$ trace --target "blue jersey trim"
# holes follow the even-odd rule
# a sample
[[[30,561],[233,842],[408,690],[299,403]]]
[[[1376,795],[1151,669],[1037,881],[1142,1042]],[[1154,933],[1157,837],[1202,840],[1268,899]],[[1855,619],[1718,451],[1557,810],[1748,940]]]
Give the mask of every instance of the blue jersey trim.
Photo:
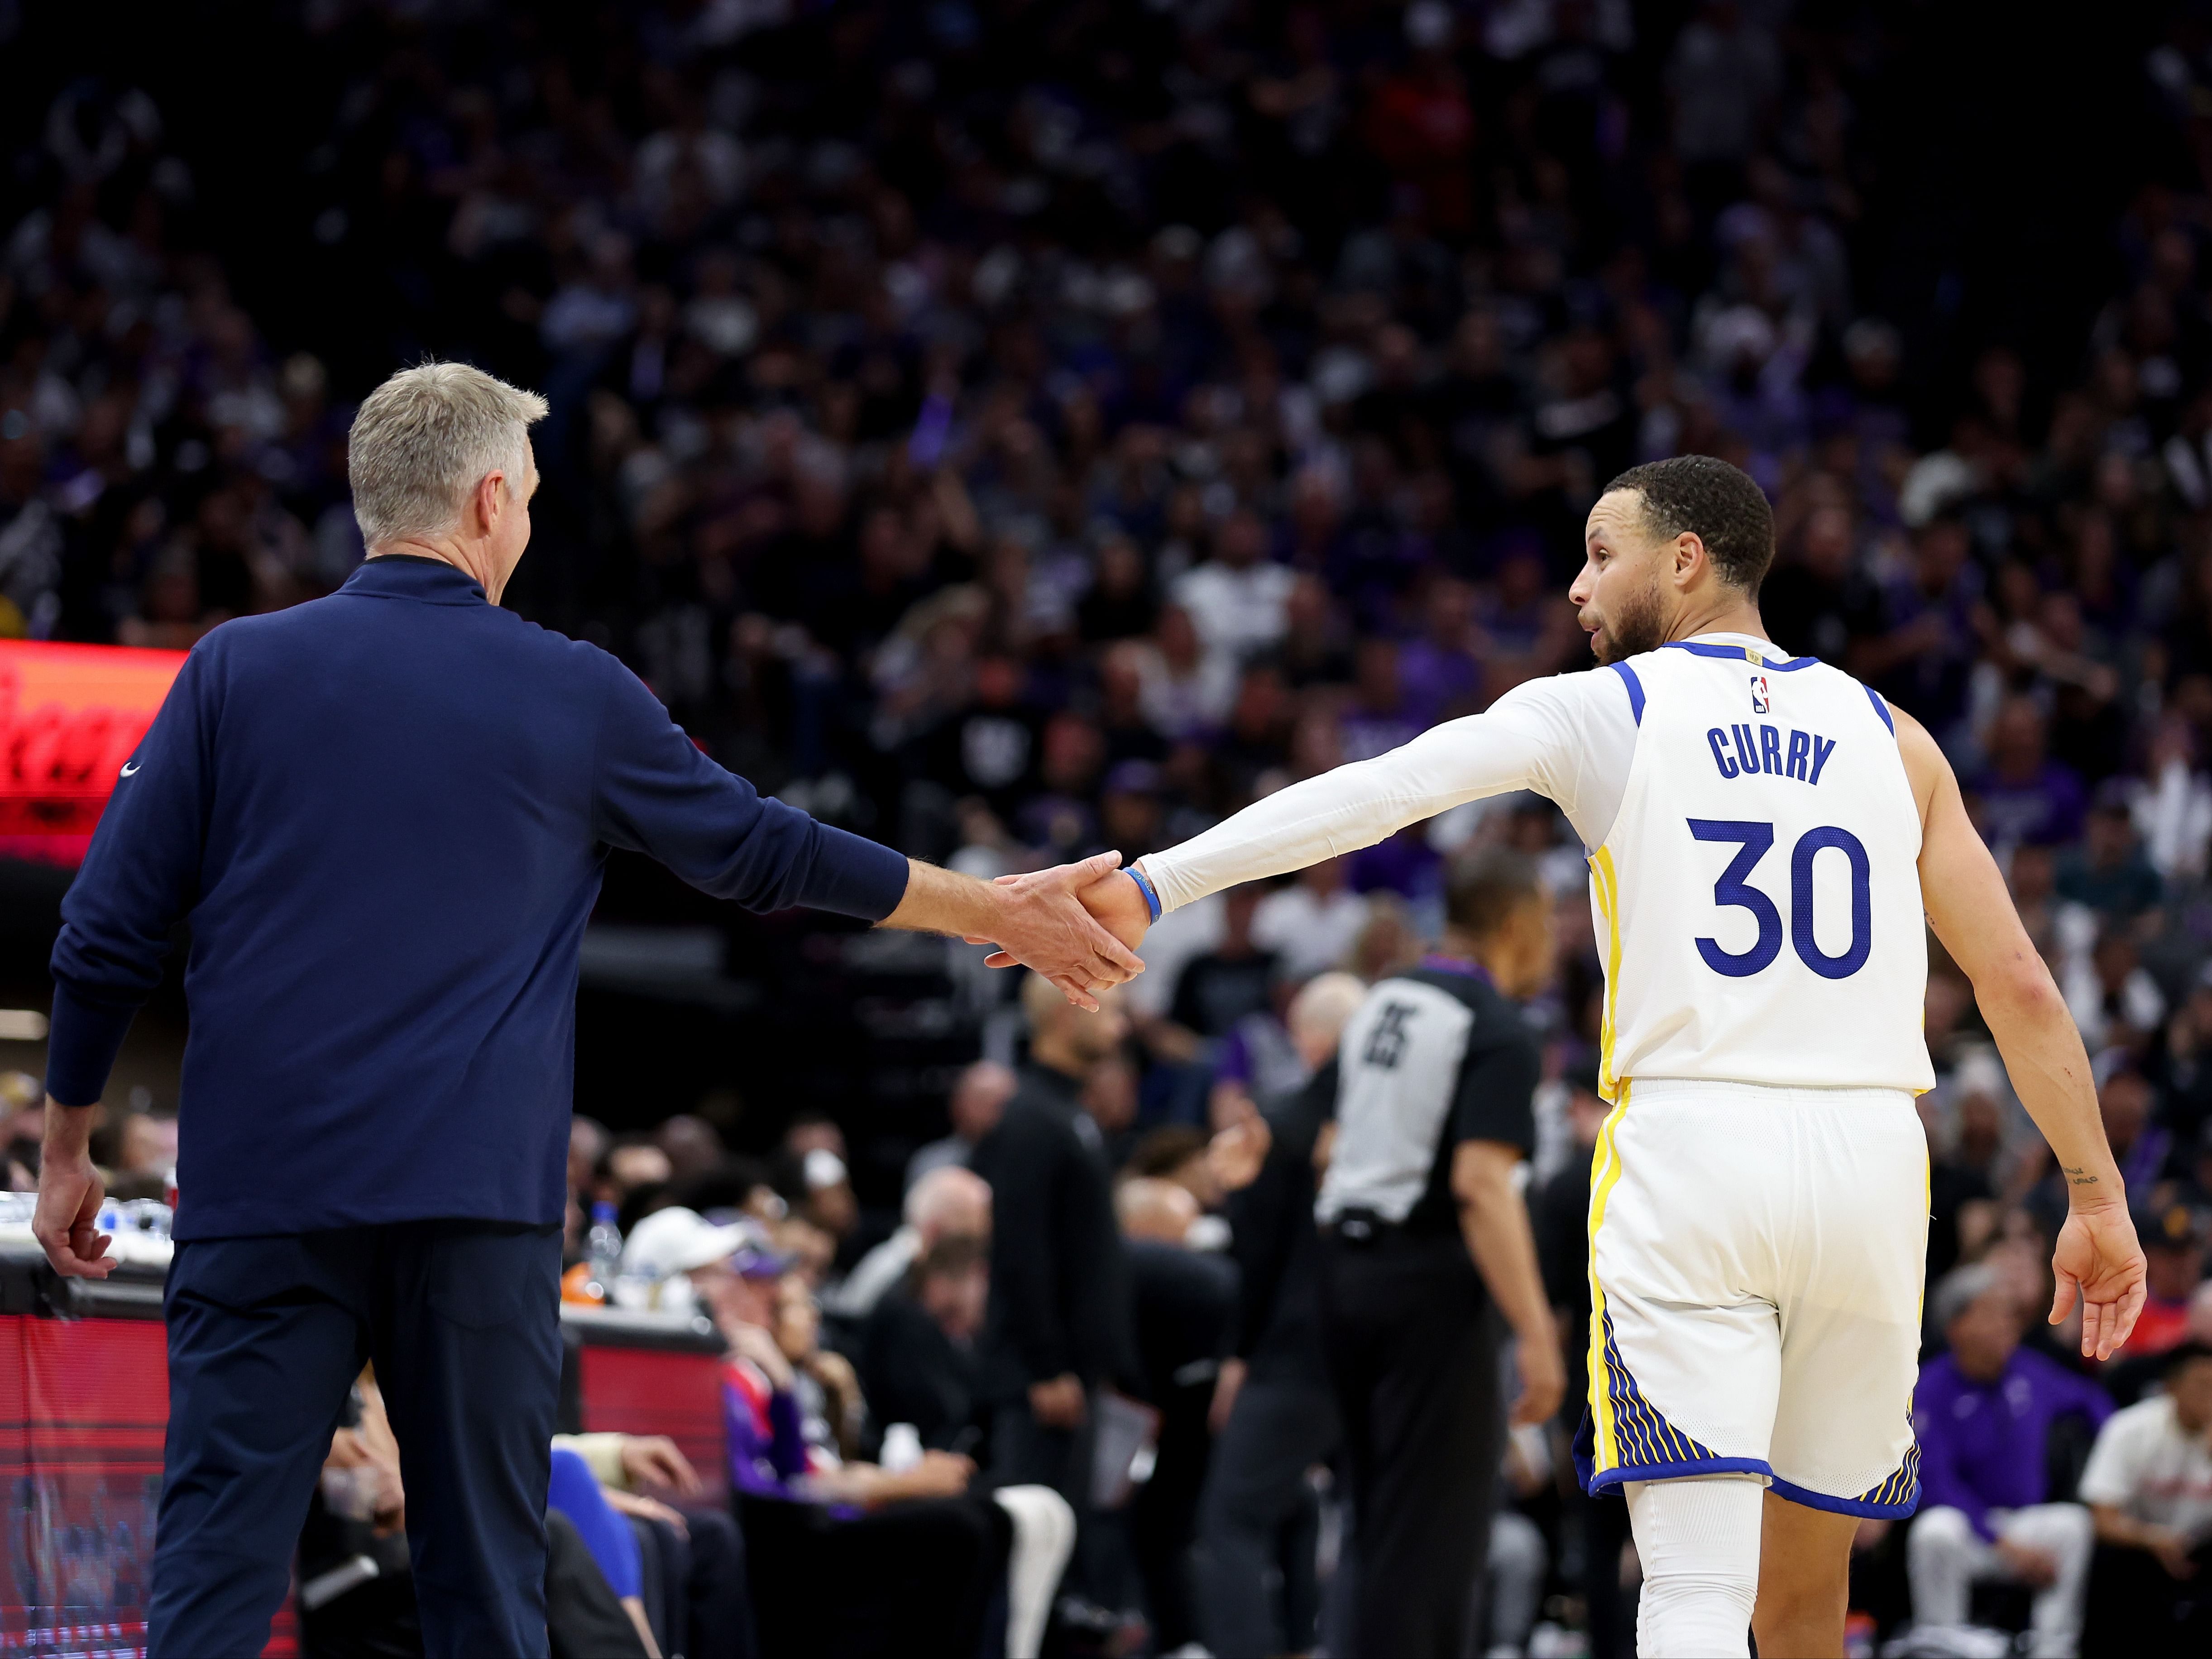
[[[1639,726],[1645,708],[1645,695],[1638,677],[1627,663],[1617,661],[1607,665],[1621,679],[1627,691],[1635,723]]]
[[[1894,737],[1896,729],[1893,718],[1884,700],[1871,686],[1864,686],[1864,690],[1875,710]]]
[[[1571,1449],[1579,1484],[1589,1497],[1619,1496],[1619,1487],[1629,1481],[1727,1474],[1747,1474],[1773,1479],[1770,1462],[1759,1458],[1717,1456],[1700,1446],[1695,1449],[1703,1455],[1618,1465],[1600,1474],[1595,1474],[1595,1424],[1587,1403]]]
[[[1726,646],[1693,641],[1668,641],[1662,648],[1680,649],[1699,656],[1720,659],[1750,662],[1772,672],[1792,672],[1817,664],[1820,659],[1810,655],[1776,661],[1764,660],[1747,647],[1729,645]]]
[[[1584,1477],[1584,1490],[1589,1496],[1598,1497],[1632,1481],[1677,1479],[1714,1474],[1746,1474],[1773,1479],[1768,1462],[1753,1457],[1714,1457],[1658,1463],[1616,1466],[1594,1477]]]
[[[1917,1478],[1903,1498],[1888,1501],[1875,1501],[1867,1498],[1842,1498],[1811,1491],[1775,1477],[1771,1488],[1776,1495],[1812,1509],[1863,1518],[1893,1518],[1910,1515],[1917,1510],[1919,1493]]]

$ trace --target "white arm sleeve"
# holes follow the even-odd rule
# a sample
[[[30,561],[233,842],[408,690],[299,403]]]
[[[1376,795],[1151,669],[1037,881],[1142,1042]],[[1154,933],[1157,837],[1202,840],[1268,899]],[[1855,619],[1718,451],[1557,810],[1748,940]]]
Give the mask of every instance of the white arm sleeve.
[[[1595,671],[1523,683],[1483,713],[1437,726],[1395,750],[1285,787],[1182,844],[1140,860],[1167,910],[1233,885],[1298,869],[1378,842],[1403,827],[1469,800],[1522,789],[1534,790],[1559,804],[1588,845],[1600,845],[1618,811],[1633,752],[1636,724],[1624,681],[1614,672]]]

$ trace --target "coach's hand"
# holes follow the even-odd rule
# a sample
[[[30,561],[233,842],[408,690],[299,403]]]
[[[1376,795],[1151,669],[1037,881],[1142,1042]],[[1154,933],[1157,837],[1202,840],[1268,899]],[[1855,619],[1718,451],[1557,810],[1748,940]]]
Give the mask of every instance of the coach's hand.
[[[998,947],[988,961],[994,966],[1026,965],[1045,977],[1078,1006],[1097,1012],[1097,994],[1127,981],[1143,971],[1143,962],[1091,916],[1075,895],[1119,866],[1119,853],[1108,852],[1073,865],[1001,878],[994,884],[910,860],[908,885],[898,905],[880,926],[946,933]]]
[[[2127,1341],[2146,1298],[2146,1261],[2123,1200],[2098,1205],[2075,1206],[2060,1231],[2051,1259],[2056,1287],[2048,1322],[2055,1326],[2065,1320],[2078,1296],[2082,1306],[2081,1354],[2106,1361]]]
[[[45,1130],[33,1231],[55,1271],[69,1277],[106,1278],[118,1262],[105,1254],[112,1237],[97,1232],[96,1224],[106,1194],[104,1183],[87,1151],[95,1109],[64,1107],[48,1098],[45,1114]]]
[[[1116,855],[1104,854],[1082,863],[1038,873],[1042,876],[1079,872],[1074,891],[1083,908],[1120,944],[1133,952],[1152,924],[1148,907],[1134,879],[1120,865]],[[1002,951],[988,959],[991,967],[1013,966],[1013,958]],[[1012,876],[1000,878],[1000,885],[1009,885],[1032,878]]]

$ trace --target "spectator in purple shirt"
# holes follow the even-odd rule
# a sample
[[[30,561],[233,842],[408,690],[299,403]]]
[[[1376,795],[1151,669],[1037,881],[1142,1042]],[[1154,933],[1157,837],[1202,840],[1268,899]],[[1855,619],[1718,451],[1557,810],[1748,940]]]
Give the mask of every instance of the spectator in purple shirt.
[[[1354,696],[1341,720],[1341,738],[1344,757],[1347,762],[1370,758],[1400,747],[1423,729],[1410,713],[1401,680],[1399,647],[1392,639],[1376,637],[1361,641],[1357,651]]]
[[[1976,621],[1984,606],[1980,568],[1971,561],[1972,540],[1962,520],[1948,514],[1933,519],[1916,531],[1911,574],[1889,586],[1882,599],[1887,631],[1854,641],[1845,662],[1852,672],[1915,714],[1947,741],[1966,715],[1970,684],[1980,641]]]
[[[2033,1589],[2032,1652],[2046,1659],[2070,1659],[2077,1649],[2094,1534],[2089,1511],[2075,1502],[2047,1502],[2046,1438],[2056,1419],[2076,1413],[2100,1427],[2113,1411],[2105,1391],[2039,1353],[2020,1347],[2027,1316],[1995,1267],[1977,1264],[1954,1271],[1936,1289],[1932,1313],[1950,1351],[1923,1366],[1914,1397],[1914,1423],[1920,1454],[1920,1509],[1906,1543],[1914,1620],[1919,1627],[1952,1629],[1966,1624],[1972,1583],[1986,1580],[2026,1584]]]
[[[969,1458],[928,1451],[901,1471],[841,1461],[824,1431],[811,1437],[794,1369],[773,1335],[778,1281],[790,1267],[747,1222],[716,1224],[685,1208],[657,1211],[633,1230],[630,1249],[673,1274],[684,1274],[730,1345],[722,1371],[731,1476],[739,1507],[762,1652],[802,1652],[840,1658],[894,1650],[964,1659],[973,1653],[1005,1558],[1012,1528],[989,1504],[966,1498],[974,1466]]]
[[[2070,767],[2047,756],[2045,715],[2033,700],[2021,695],[2007,700],[1993,723],[1990,741],[1990,766],[1972,782],[1971,793],[1978,825],[1990,843],[2002,848],[2025,842],[2045,845],[2070,844],[2081,835],[2087,803],[2083,781]]]
[[[1474,650],[1474,591],[1465,581],[1441,577],[1430,586],[1423,608],[1424,635],[1407,642],[1398,653],[1403,712],[1419,731],[1443,720],[1477,712],[1483,684],[1482,668]]]
[[[899,1467],[842,1460],[824,1424],[803,1407],[801,1376],[775,1335],[778,1286],[790,1266],[748,1222],[718,1225],[686,1209],[667,1209],[648,1217],[632,1235],[633,1246],[650,1229],[654,1262],[687,1277],[730,1346],[722,1370],[731,1473],[744,1531],[761,1650],[849,1659],[889,1652],[972,1659],[996,1587],[1008,1591],[1009,1653],[1030,1659],[1036,1653],[1052,1592],[1074,1542],[1074,1516],[1054,1493],[1013,1486],[987,1495],[973,1488],[974,1461],[955,1453],[925,1449],[893,1456]]]

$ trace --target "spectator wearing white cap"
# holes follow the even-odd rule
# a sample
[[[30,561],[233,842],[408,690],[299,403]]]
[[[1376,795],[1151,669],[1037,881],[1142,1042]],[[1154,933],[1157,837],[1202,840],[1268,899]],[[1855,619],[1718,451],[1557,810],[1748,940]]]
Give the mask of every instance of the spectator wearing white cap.
[[[799,1398],[800,1376],[776,1331],[799,1281],[752,1224],[719,1225],[680,1207],[657,1212],[641,1224],[653,1265],[687,1274],[731,1346],[723,1374],[731,1478],[740,1507],[762,1651],[850,1659],[890,1651],[940,1659],[973,1659],[992,1594],[1004,1573],[1009,1593],[1008,1656],[1019,1659],[1036,1653],[1051,1593],[1073,1540],[1073,1516],[1049,1492],[1000,1492],[988,1498],[969,1491],[975,1466],[966,1455],[926,1449],[896,1467],[842,1459],[819,1425],[809,1425]]]

